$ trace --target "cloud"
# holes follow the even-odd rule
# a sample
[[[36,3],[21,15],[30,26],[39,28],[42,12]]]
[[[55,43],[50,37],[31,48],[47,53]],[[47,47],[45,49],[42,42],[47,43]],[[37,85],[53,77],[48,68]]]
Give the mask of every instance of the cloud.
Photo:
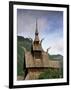
[[[64,47],[63,49],[64,44],[63,43],[63,39],[60,39],[56,41],[57,42],[52,43],[51,48],[49,52],[51,54],[59,54],[63,55]]]

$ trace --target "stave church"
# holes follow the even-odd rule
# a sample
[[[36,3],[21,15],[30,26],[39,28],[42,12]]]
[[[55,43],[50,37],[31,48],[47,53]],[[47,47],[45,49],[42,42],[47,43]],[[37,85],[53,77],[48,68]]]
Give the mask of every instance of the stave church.
[[[59,69],[60,67],[60,62],[57,60],[58,61],[54,60],[50,60],[48,56],[48,52],[49,48],[48,48],[46,53],[42,48],[42,44],[41,46],[42,40],[39,39],[39,34],[37,26],[37,22],[36,22],[35,37],[34,42],[33,40],[32,45],[31,52],[27,51],[25,51],[25,62],[24,60],[25,72],[24,79],[27,80],[33,80],[38,79],[39,75],[46,70],[48,70],[48,68],[53,69]]]

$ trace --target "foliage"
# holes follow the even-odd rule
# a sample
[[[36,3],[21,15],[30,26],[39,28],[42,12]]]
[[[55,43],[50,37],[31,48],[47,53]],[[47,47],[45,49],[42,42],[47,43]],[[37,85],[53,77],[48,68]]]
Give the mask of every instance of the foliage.
[[[48,69],[48,70],[43,72],[39,75],[39,79],[51,79],[58,78],[62,78],[63,77],[63,73],[61,73],[61,71],[57,69]]]
[[[24,69],[24,58],[25,48],[27,51],[31,51],[31,45],[32,43],[30,42],[32,41],[27,38],[25,38],[21,36],[17,36],[17,75],[19,75],[23,76],[24,72],[23,67]]]
[[[61,60],[62,61],[63,60],[63,56],[59,54],[55,55],[52,55],[48,54],[49,58],[53,60]]]

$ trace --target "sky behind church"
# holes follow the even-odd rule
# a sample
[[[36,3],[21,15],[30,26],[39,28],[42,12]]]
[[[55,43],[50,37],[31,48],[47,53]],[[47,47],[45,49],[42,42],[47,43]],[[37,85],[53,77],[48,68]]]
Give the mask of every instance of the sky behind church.
[[[37,20],[37,26],[39,34],[40,41],[43,37],[44,39],[42,43],[42,46],[45,51],[47,50],[47,48],[51,47],[49,51],[50,54],[62,54],[63,56],[63,12],[61,11],[45,11],[39,10],[41,11],[37,10],[31,10],[21,9],[17,9],[17,35],[22,36],[26,38],[27,36],[28,38],[31,37],[34,41],[36,26],[36,18]]]

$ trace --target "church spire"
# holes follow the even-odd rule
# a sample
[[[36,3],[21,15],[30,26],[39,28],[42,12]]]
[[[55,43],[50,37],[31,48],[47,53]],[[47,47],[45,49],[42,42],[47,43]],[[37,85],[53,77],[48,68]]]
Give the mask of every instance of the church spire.
[[[37,23],[38,25],[37,20],[36,18],[36,22],[35,27],[36,25],[35,30],[35,38],[33,44],[33,51],[39,51],[37,52],[42,51],[42,48],[40,43],[38,30]]]
[[[35,34],[38,35],[38,31],[37,24],[37,18],[36,21],[36,29]]]
[[[35,36],[35,40],[33,41],[39,41],[38,31],[37,22],[37,18],[36,21],[36,25]]]

